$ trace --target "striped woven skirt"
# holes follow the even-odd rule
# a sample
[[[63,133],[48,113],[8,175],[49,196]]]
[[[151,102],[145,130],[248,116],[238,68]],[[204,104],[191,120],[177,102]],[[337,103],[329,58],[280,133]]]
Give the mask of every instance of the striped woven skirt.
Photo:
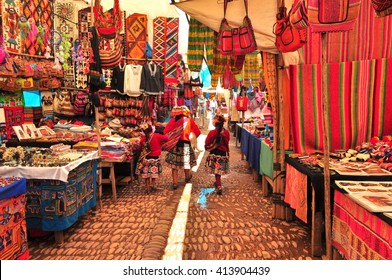
[[[223,156],[210,153],[207,158],[206,161],[205,166],[207,170],[210,174],[217,174],[221,175],[228,174],[229,172],[229,160],[228,156]]]
[[[196,159],[194,151],[190,144],[191,143],[185,143],[184,142],[183,147],[179,146],[174,147],[172,150],[168,151],[165,161],[174,169],[190,169],[194,166],[196,165]]]

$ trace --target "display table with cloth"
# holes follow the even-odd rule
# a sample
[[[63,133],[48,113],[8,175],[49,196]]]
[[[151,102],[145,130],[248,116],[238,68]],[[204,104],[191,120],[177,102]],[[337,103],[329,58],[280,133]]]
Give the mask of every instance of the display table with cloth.
[[[26,194],[26,179],[22,178],[14,178],[17,179],[8,185],[0,186],[0,210],[1,208],[0,217],[0,259],[5,260],[28,259],[29,255],[27,237],[25,213]]]
[[[297,218],[298,217],[306,223],[311,219],[312,231],[311,230],[312,253],[315,256],[322,256],[322,234],[323,230],[322,228],[323,220],[322,222],[324,207],[324,180],[323,169],[319,167],[310,168],[309,166],[303,164],[296,158],[292,158],[286,154],[285,158],[286,166],[286,184],[285,197],[284,201],[294,208],[293,206],[295,206]],[[392,181],[392,176],[376,176],[370,175],[366,176],[348,175],[341,175],[332,170],[331,169],[330,183],[333,184],[335,180],[370,181]],[[334,198],[333,196],[333,192],[331,192],[331,205],[333,205]]]
[[[72,226],[78,219],[82,215],[88,212],[91,208],[96,206],[97,190],[96,192],[97,181],[98,151],[94,151],[87,154],[77,160],[71,162],[65,166],[55,167],[36,167],[18,166],[14,167],[4,166],[0,168],[0,175],[15,176],[27,178],[26,191],[26,220],[28,229],[39,229],[43,231],[54,231],[56,242],[62,243],[63,237],[63,230]]]
[[[352,260],[392,260],[392,219],[387,217],[384,213],[372,213],[367,210],[352,200],[345,194],[338,190],[334,190],[333,216],[332,229],[332,245],[345,259]]]

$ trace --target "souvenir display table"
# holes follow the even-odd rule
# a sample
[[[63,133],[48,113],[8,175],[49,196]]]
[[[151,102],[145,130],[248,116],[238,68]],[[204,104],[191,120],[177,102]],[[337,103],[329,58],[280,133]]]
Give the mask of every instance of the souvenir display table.
[[[25,195],[26,191],[26,179],[15,177],[0,177],[0,224],[0,259],[3,260],[9,259],[13,260],[18,259],[28,259],[29,255],[27,237],[25,213],[25,207],[26,199]]]
[[[392,213],[372,213],[354,201],[346,194],[338,190],[334,190],[334,195],[332,231],[332,247],[336,250],[346,259],[351,260],[392,260]]]
[[[26,202],[26,220],[28,229],[39,229],[43,231],[54,231],[56,242],[61,243],[63,238],[63,230],[68,228],[74,224],[80,216],[86,213],[96,205],[97,167],[98,152],[90,152],[78,159],[71,162],[64,166],[52,167],[10,166],[2,166],[0,169],[0,176],[17,176],[27,179]]]
[[[311,232],[312,254],[315,256],[321,256],[323,251],[322,240],[322,222],[324,206],[324,181],[323,168],[316,166],[303,165],[298,158],[293,158],[287,155],[285,156],[286,167],[286,188],[284,201],[289,204],[292,208],[296,208],[296,216],[308,224],[310,218],[312,227]],[[335,180],[352,180],[356,181],[360,180],[367,181],[392,181],[392,175],[381,176],[371,175],[364,176],[352,175],[342,175],[331,170],[331,186]],[[334,200],[332,191],[331,192],[331,206]]]

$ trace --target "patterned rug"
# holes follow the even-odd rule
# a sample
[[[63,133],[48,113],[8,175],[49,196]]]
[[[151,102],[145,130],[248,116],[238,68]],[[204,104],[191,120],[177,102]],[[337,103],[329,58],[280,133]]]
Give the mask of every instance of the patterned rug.
[[[126,19],[126,48],[127,58],[145,59],[145,51],[147,39],[147,15],[135,13],[131,15]]]
[[[88,78],[87,74],[89,71],[89,66],[86,61],[89,61],[90,51],[89,28],[91,24],[91,7],[87,7],[78,11],[78,16],[79,30],[79,37],[81,49],[81,53],[84,57],[84,61],[80,63],[78,67],[77,66],[75,70],[76,82],[76,88],[87,88],[87,78]]]
[[[166,45],[165,50],[166,48],[165,65],[165,82],[169,83],[178,81],[177,80],[178,54],[178,38],[179,18],[167,18],[166,27]]]
[[[166,17],[158,17],[153,20],[153,32],[154,30],[153,39],[153,51],[152,58],[157,61],[155,62],[160,65],[163,70],[164,75],[165,73],[165,66],[164,62],[166,55],[166,44],[165,46],[166,39],[166,35],[165,31],[166,25],[166,21],[167,21]]]
[[[54,18],[54,25],[56,30],[61,33],[66,33],[67,37],[74,40],[78,38],[78,33],[77,24],[73,24],[78,22],[77,11],[77,5],[75,5],[74,1],[62,1],[55,3],[54,11],[56,14]]]

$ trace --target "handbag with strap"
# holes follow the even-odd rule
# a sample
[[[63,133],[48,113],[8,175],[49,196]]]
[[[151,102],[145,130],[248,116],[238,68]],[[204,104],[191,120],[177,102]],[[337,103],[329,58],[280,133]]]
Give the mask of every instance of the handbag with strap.
[[[371,0],[372,6],[374,9],[377,15],[377,16],[382,17],[392,14],[392,0]]]
[[[295,51],[302,47],[307,41],[307,29],[298,29],[293,26],[290,22],[290,15],[291,9],[287,15],[287,8],[286,8],[283,0],[282,5],[279,10],[279,12],[276,17],[278,21],[274,25],[274,30],[273,32],[276,36],[275,46],[282,53]]]
[[[244,55],[251,52],[255,51],[257,49],[257,45],[251,21],[248,15],[248,0],[244,0],[246,14],[240,27],[234,28],[229,25],[226,17],[226,13],[227,7],[229,0],[224,0],[224,18],[222,19],[218,35],[217,48],[220,53],[225,54]]]
[[[94,11],[94,18],[95,20],[94,25],[99,35],[108,39],[113,39],[116,37],[118,29],[122,26],[122,17],[119,2],[119,0],[114,0],[114,8],[109,11],[103,12],[103,8],[102,8],[100,0],[95,0],[95,5],[93,9]]]
[[[105,42],[102,41],[100,44],[101,46],[99,50],[101,65],[102,68],[111,69],[117,66],[118,66],[122,59],[122,55],[123,45],[119,35],[118,33],[114,39],[114,43],[110,49],[106,49],[104,46]],[[100,38],[100,40],[105,40],[104,38]]]

